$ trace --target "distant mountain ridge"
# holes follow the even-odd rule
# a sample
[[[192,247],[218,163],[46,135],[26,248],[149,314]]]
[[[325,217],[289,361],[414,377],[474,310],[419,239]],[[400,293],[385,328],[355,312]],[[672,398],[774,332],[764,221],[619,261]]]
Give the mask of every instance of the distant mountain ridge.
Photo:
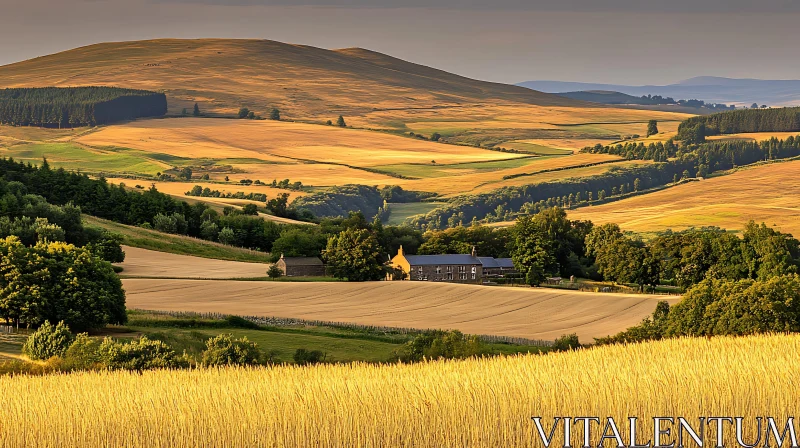
[[[179,113],[199,101],[202,112],[233,114],[244,106],[266,115],[274,106],[280,108],[282,114],[292,118],[335,118],[340,114],[362,114],[377,110],[455,107],[470,104],[526,104],[546,106],[587,106],[581,102],[512,85],[476,80],[360,48],[333,50],[266,40],[236,39],[159,39],[143,41],[100,43],[0,67],[0,87],[111,86],[164,92],[168,97],[170,113]]]
[[[749,106],[753,103],[764,104],[771,106],[789,106],[800,105],[800,80],[776,80],[742,79],[708,76],[702,76],[684,80],[674,84],[660,86],[656,85],[637,86],[593,83],[550,81],[527,81],[516,85],[547,93],[558,93],[582,91],[613,91],[635,96],[656,95],[678,99],[699,99],[709,103],[723,103]]]

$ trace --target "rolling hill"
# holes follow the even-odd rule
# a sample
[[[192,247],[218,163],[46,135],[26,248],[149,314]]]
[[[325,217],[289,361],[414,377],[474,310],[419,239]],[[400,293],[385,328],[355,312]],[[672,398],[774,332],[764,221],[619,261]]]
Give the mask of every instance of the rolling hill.
[[[274,106],[293,118],[335,118],[337,114],[354,115],[378,109],[445,107],[479,103],[513,103],[549,106],[581,106],[580,102],[515,86],[474,80],[360,48],[333,50],[261,40],[204,39],[195,40],[162,39],[157,40],[96,44],[0,67],[0,88],[16,87],[107,85],[163,91],[168,95],[171,113],[176,113],[198,101],[204,112],[233,113],[244,105],[264,115]]]
[[[781,80],[737,79],[708,76],[687,79],[671,85],[650,85],[640,86],[554,81],[527,81],[517,85],[541,91],[552,93],[601,90],[621,92],[630,95],[639,96],[648,94],[667,96],[677,99],[700,99],[710,103],[720,103],[742,105],[748,106],[754,102],[776,106],[787,106],[800,104],[800,80]]]
[[[742,169],[732,174],[684,184],[656,192],[591,207],[584,207],[569,212],[571,219],[591,219],[595,224],[618,223],[622,229],[637,232],[655,232],[670,228],[677,231],[691,227],[716,226],[731,230],[741,230],[748,221],[764,222],[768,225],[795,236],[800,236],[800,210],[795,200],[800,189],[800,161],[795,160]]]

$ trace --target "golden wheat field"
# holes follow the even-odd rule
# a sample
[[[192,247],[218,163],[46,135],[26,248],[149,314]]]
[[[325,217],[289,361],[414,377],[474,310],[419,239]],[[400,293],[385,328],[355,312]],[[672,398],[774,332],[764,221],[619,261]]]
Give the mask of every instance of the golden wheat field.
[[[740,230],[750,220],[776,227],[795,236],[800,235],[800,205],[796,202],[800,191],[800,161],[789,161],[742,169],[735,173],[680,185],[656,192],[597,206],[585,207],[569,212],[571,219],[590,219],[596,224],[613,222],[618,224],[625,230],[640,232],[652,232],[669,228],[677,230],[689,227],[716,226],[732,230]]]
[[[578,154],[536,157],[529,154],[517,154],[417,140],[383,133],[288,122],[184,118],[178,119],[146,120],[106,127],[76,139],[75,143],[94,148],[127,148],[157,157],[161,154],[201,161],[214,159],[216,168],[208,173],[218,183],[227,175],[234,184],[207,185],[214,190],[258,192],[272,196],[277,192],[266,186],[239,186],[236,182],[247,178],[265,181],[288,179],[319,187],[349,184],[380,185],[398,185],[411,190],[434,192],[445,196],[492,190],[507,185],[522,185],[542,181],[526,176],[512,181],[503,178],[508,176],[549,172],[542,180],[599,174],[609,169],[612,165],[583,168],[584,165],[620,160],[620,166],[635,163],[605,154]],[[159,184],[159,190],[175,195],[181,195],[196,183],[169,182]],[[577,170],[550,171],[573,167]]]
[[[427,329],[457,329],[467,333],[553,340],[565,334],[576,333],[583,342],[591,342],[593,338],[614,334],[638,323],[653,312],[659,300],[678,301],[676,297],[629,294],[593,293],[541,288],[518,288],[419,282],[377,282],[357,283],[335,282],[288,282],[213,280],[184,280],[164,278],[123,279],[128,307],[151,310],[212,312],[225,314],[288,317],[381,326]]]
[[[183,181],[156,181],[141,179],[133,179],[114,177],[105,177],[108,182],[116,185],[123,184],[127,187],[139,189],[137,185],[143,188],[149,188],[154,185],[158,191],[174,196],[178,196],[184,199],[201,199],[205,201],[214,202],[214,201],[225,204],[232,203],[246,203],[251,201],[228,198],[203,198],[185,195],[196,185],[212,190],[217,190],[223,193],[232,193],[242,192],[246,194],[251,193],[262,193],[271,198],[284,193],[289,194],[290,201],[297,197],[306,195],[308,192],[275,188],[268,185],[244,185],[235,183],[210,182],[201,180]],[[272,178],[268,180],[271,182]]]
[[[744,133],[728,134],[712,136],[707,137],[707,140],[742,140],[757,141],[759,142],[770,139],[774,137],[780,140],[784,140],[790,137],[797,137],[798,133],[795,131],[791,132],[770,132],[748,133]]]
[[[38,377],[0,377],[0,388],[7,398],[0,408],[0,445],[11,448],[124,446],[129,447],[261,446],[280,447],[543,447],[531,418],[537,415],[548,429],[555,416],[583,416],[614,417],[626,441],[628,415],[641,419],[636,438],[642,442],[653,439],[652,416],[685,417],[697,430],[699,417],[744,416],[744,441],[755,441],[755,417],[769,416],[784,424],[787,417],[796,415],[800,394],[800,335],[771,335],[734,338],[678,339],[632,345],[608,346],[564,353],[398,365],[325,365],[312,367],[236,368],[178,371],[76,373]],[[707,446],[716,440],[715,426],[708,424],[704,436]],[[582,424],[572,426],[572,441],[583,441]],[[724,438],[727,447],[735,444],[732,425],[727,425]],[[591,433],[591,446],[598,445],[601,429],[595,424]],[[675,426],[672,435],[662,439],[667,443],[675,440]],[[555,444],[559,447],[563,438],[557,430]]]

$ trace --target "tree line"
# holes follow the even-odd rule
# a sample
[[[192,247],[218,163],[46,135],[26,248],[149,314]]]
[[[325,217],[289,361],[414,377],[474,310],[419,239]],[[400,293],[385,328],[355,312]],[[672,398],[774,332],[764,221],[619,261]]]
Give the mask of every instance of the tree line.
[[[76,87],[64,88],[48,87],[46,88],[17,88],[0,90],[0,123],[15,126],[34,126],[58,128],[81,126],[92,126],[145,117],[163,116],[167,111],[167,102],[165,94],[141,90],[124,89],[112,87]]]
[[[725,134],[767,132],[789,132],[800,131],[800,106],[791,108],[750,109],[731,111],[708,115],[689,118],[679,125],[678,134],[678,140],[689,140],[693,142],[702,142],[706,136]],[[703,139],[698,139],[701,134]]]

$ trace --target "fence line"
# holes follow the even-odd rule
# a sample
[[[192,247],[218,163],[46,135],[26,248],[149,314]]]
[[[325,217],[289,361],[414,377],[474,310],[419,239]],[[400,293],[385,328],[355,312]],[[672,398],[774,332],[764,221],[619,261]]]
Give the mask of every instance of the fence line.
[[[275,317],[235,315],[211,312],[161,311],[134,309],[137,311],[180,318],[194,318],[223,320],[231,316],[239,317],[259,325],[279,327],[300,326],[314,326],[379,333],[386,335],[396,334],[405,335],[411,335],[435,329],[425,329],[367,325],[344,322]],[[501,343],[545,347],[551,347],[555,341],[495,335],[473,335],[478,337],[480,341],[487,343]]]

